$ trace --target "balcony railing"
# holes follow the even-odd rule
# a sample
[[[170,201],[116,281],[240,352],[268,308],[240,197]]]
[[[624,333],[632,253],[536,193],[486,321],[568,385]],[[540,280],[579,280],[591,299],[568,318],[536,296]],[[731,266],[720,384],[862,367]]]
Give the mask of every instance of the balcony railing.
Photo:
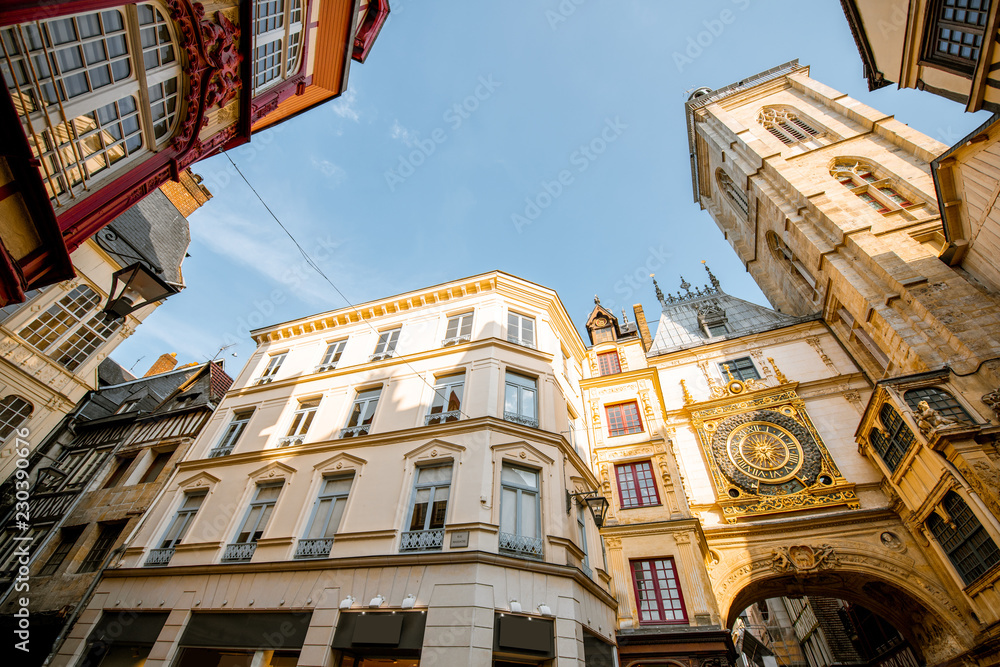
[[[303,444],[305,435],[301,433],[301,435],[288,436],[280,438],[278,442],[278,447],[285,447],[299,445]]]
[[[458,336],[447,338],[442,341],[442,346],[445,347],[459,344],[465,342],[469,342],[471,339],[471,335],[462,335]]]
[[[325,372],[333,369],[336,367],[336,363],[330,363],[326,364],[320,364],[315,368],[315,372]]]
[[[441,424],[446,422],[459,421],[461,414],[461,410],[455,410],[453,411],[429,414],[425,417],[425,425]]]
[[[499,546],[500,552],[524,558],[540,559],[543,557],[542,540],[540,537],[537,538],[501,532],[499,534]]]
[[[257,546],[256,542],[249,542],[247,543],[232,543],[227,545],[222,558],[222,562],[246,562],[251,560]]]
[[[340,438],[349,438],[368,434],[371,426],[370,424],[343,428],[340,432]]]
[[[333,538],[316,538],[314,539],[302,539],[298,540],[297,547],[294,556],[297,559],[320,558],[326,558],[329,556],[334,540]]]
[[[273,376],[262,376],[264,377],[257,378],[254,383],[256,385],[261,385],[269,383],[273,381]]]
[[[538,428],[538,419],[524,416],[514,412],[504,411],[504,420],[520,424],[534,428]]]
[[[532,349],[536,349],[534,342],[514,336],[508,335],[507,340],[512,343]]]
[[[444,540],[444,529],[435,529],[431,530],[411,531],[403,533],[400,547],[400,551],[423,551],[438,550],[442,549]]]
[[[380,353],[376,353],[369,356],[369,361],[371,362],[384,360],[392,357],[395,351],[387,351]]]
[[[165,566],[169,563],[174,553],[174,548],[168,548],[152,549],[149,554],[144,564],[146,566]]]
[[[212,449],[208,454],[208,458],[215,458],[219,457],[228,456],[233,450],[235,446],[231,445],[230,446],[218,447]]]

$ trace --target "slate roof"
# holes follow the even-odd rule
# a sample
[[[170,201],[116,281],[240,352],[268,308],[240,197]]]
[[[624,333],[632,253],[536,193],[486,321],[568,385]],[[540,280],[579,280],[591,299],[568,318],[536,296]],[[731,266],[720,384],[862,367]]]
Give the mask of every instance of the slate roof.
[[[813,316],[802,318],[792,317],[724,293],[719,282],[706,266],[711,284],[694,288],[682,278],[681,287],[684,292],[664,295],[654,279],[654,284],[662,311],[649,355],[655,355],[786,326],[802,321],[812,320]],[[699,318],[711,320],[718,318],[720,309],[728,331],[726,335],[708,336]]]

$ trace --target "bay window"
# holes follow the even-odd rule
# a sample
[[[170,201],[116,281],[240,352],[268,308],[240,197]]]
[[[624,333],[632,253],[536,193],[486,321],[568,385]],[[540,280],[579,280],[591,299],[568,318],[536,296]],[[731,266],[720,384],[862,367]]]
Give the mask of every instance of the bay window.
[[[93,353],[115,333],[121,325],[121,320],[106,321],[101,312],[101,296],[85,283],[75,287],[54,304],[17,332],[20,337],[70,371],[74,371],[87,361]]]
[[[300,54],[303,43],[304,15],[304,0],[254,0],[253,75],[253,93],[258,94],[272,87],[281,81],[295,75],[300,69]]]
[[[537,413],[537,380],[515,373],[507,371],[505,378],[505,393],[504,416],[505,420],[537,428],[538,424]]]

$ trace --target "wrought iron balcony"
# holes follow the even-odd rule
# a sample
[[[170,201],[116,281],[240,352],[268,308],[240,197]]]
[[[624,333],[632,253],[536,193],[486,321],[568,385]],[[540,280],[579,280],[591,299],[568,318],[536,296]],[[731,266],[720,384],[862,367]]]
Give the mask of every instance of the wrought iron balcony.
[[[336,367],[336,363],[331,363],[327,364],[320,364],[315,368],[315,372],[325,372],[333,369]]]
[[[471,335],[462,335],[458,336],[447,338],[442,341],[442,346],[445,347],[459,344],[465,342],[469,342],[471,339]]]
[[[278,442],[278,447],[285,447],[303,444],[305,435],[301,433],[300,435],[288,436],[280,438]]]
[[[442,549],[444,540],[444,529],[435,529],[431,530],[411,531],[403,533],[400,547],[400,551],[423,551],[438,550]]]
[[[334,540],[333,538],[316,538],[314,539],[302,539],[298,540],[297,546],[294,558],[298,559],[319,558],[326,558],[329,556]]]
[[[213,448],[208,454],[208,458],[215,458],[219,457],[228,456],[233,450],[235,446],[229,445],[231,446],[219,447]]]
[[[429,414],[425,417],[425,425],[439,424],[447,422],[458,421],[461,415],[461,411],[458,410],[439,413]]]
[[[251,560],[257,546],[256,542],[249,542],[247,543],[232,543],[227,545],[222,558],[222,562],[246,562]]]
[[[502,532],[499,532],[499,548],[501,553],[512,555],[524,558],[539,559],[543,558],[542,539]]]
[[[390,358],[393,356],[394,351],[385,351],[387,352],[373,354],[369,356],[369,362],[379,361]]]
[[[146,566],[164,566],[168,564],[174,553],[174,548],[168,548],[152,549],[149,554],[144,564]]]
[[[265,376],[259,378],[255,380],[254,385],[261,385],[266,384],[272,382],[273,378],[272,376]]]
[[[514,336],[508,335],[507,340],[512,343],[532,349],[536,349],[534,342]]]
[[[504,420],[520,424],[534,428],[538,428],[538,419],[524,416],[514,412],[504,411]]]
[[[370,424],[343,428],[340,432],[340,438],[349,438],[368,434],[371,426]]]

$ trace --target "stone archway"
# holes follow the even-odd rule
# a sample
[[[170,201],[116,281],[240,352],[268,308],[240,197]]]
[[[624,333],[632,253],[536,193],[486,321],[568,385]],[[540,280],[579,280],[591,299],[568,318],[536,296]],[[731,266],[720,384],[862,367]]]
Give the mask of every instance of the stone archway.
[[[728,627],[732,627],[738,616],[745,608],[762,599],[792,595],[811,595],[837,598],[861,605],[881,615],[907,639],[928,666],[945,664],[975,647],[970,622],[942,589],[925,576],[917,576],[911,558],[878,556],[860,545],[841,544],[836,547],[825,544],[817,547],[793,544],[744,554],[725,569],[716,566],[711,574],[721,614]]]

